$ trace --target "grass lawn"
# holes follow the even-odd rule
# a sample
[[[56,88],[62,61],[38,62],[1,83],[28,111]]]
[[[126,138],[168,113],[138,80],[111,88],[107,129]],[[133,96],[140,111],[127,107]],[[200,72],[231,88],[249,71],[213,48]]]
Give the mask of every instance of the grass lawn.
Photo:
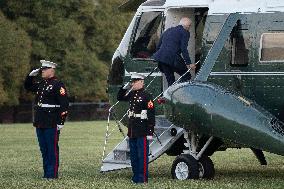
[[[216,173],[214,180],[195,180],[179,181],[171,179],[170,171],[172,162],[175,157],[171,157],[164,155],[154,162],[149,165],[150,176],[148,185],[135,185],[130,182],[131,173],[130,169],[100,174],[101,159],[104,141],[106,121],[96,121],[92,122],[67,122],[61,133],[60,140],[60,165],[59,172],[60,178],[57,180],[47,181],[42,179],[42,162],[34,128],[29,124],[10,124],[0,125],[0,188],[60,188],[115,188],[119,189],[130,188],[200,188],[204,189],[225,188],[242,188],[247,189],[258,188],[273,189],[275,188],[284,189],[284,157],[268,153],[265,153],[268,163],[266,167],[260,166],[258,162],[251,151],[247,149],[238,150],[234,149],[229,149],[224,152],[218,152],[213,155],[212,159],[215,165]],[[108,150],[110,150],[121,138],[120,132],[112,135]]]

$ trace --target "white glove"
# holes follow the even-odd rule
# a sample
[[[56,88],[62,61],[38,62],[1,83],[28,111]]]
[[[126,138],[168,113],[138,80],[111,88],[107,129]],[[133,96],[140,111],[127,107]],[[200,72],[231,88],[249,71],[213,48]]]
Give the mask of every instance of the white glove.
[[[29,76],[37,76],[40,70],[39,67],[38,69],[32,70],[29,74]]]
[[[132,83],[128,82],[123,86],[123,89],[130,89],[131,84]]]
[[[64,126],[65,125],[57,125],[57,130],[61,130]]]
[[[153,138],[153,136],[149,136],[151,135],[147,136],[147,140],[152,140]]]

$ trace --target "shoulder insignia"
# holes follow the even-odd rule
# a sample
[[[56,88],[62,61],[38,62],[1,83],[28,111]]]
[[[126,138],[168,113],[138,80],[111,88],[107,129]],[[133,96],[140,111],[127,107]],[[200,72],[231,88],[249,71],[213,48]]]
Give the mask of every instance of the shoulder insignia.
[[[60,95],[63,96],[67,93],[66,92],[64,88],[62,86],[60,89]]]
[[[154,105],[152,101],[150,100],[148,103],[148,109],[153,109]]]

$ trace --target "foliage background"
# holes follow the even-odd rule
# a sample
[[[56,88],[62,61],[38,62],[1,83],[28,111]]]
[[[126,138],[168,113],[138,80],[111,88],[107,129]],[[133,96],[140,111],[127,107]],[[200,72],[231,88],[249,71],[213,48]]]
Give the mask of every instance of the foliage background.
[[[121,0],[12,0],[0,0],[0,7],[0,92],[0,106],[9,106],[16,105],[24,101],[31,101],[31,95],[27,94],[23,88],[23,81],[31,69],[36,68],[40,66],[39,60],[44,59],[53,61],[59,64],[57,71],[57,75],[66,85],[69,91],[69,95],[75,101],[92,101],[107,100],[105,89],[108,70],[111,60],[112,54],[119,43],[132,17],[131,13],[122,13],[118,11],[117,7],[125,1]]]

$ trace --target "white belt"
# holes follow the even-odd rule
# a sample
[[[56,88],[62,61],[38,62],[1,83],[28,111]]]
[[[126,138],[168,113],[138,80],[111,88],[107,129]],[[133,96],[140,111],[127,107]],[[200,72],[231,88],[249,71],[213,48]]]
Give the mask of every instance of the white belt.
[[[147,110],[143,110],[142,109],[141,114],[136,114],[132,111],[128,111],[128,116],[129,118],[132,117],[136,118],[147,119]]]
[[[133,114],[132,117],[139,118],[141,117],[141,114]]]
[[[38,104],[39,107],[48,108],[55,108],[60,107],[60,105],[56,105],[44,104]]]
[[[141,114],[136,114],[132,111],[128,111],[128,117],[141,117]]]

